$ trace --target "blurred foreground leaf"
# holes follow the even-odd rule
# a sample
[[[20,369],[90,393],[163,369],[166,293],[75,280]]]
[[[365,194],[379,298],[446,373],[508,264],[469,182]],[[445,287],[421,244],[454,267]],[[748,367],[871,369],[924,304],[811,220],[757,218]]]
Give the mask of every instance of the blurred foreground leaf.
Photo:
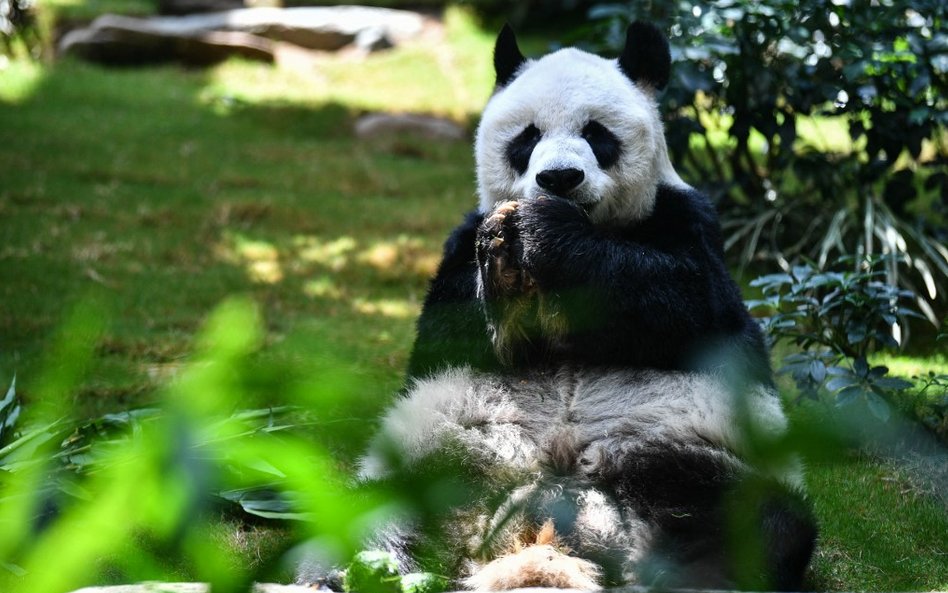
[[[244,591],[258,575],[212,532],[222,512],[245,517],[250,521],[291,520],[283,551],[304,540],[318,541],[324,555],[336,563],[354,554],[372,522],[385,518],[379,496],[352,488],[346,470],[315,436],[312,414],[294,405],[241,410],[241,403],[253,400],[248,390],[260,387],[257,356],[263,334],[257,307],[245,300],[231,300],[213,312],[198,339],[198,353],[175,380],[161,389],[159,406],[83,420],[69,418],[64,404],[46,405],[14,436],[11,428],[20,410],[12,388],[0,402],[4,444],[0,453],[0,591],[60,592],[109,581],[179,580],[183,568],[190,579],[208,582],[215,592]],[[90,309],[82,307],[51,349],[49,377],[39,378],[40,392],[64,403],[84,367],[104,321],[87,319]],[[320,376],[298,376],[298,385],[320,384],[324,393],[352,387],[356,382],[335,383]],[[294,390],[278,373],[260,373],[273,378],[272,388]],[[332,422],[323,409],[319,422]],[[345,394],[333,393],[342,402]]]

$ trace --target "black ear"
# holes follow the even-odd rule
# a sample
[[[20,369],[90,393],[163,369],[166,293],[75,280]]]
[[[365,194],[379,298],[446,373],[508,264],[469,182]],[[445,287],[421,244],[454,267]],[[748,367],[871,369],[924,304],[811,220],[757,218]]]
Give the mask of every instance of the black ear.
[[[668,41],[663,33],[653,25],[647,23],[635,22],[630,25],[627,30],[625,46],[621,55],[618,60],[620,69],[625,73],[627,77],[637,84],[650,86],[656,90],[664,89],[668,82],[670,75],[671,59]]]
[[[496,76],[496,87],[502,87],[509,83],[515,76],[516,72],[522,65],[526,61],[519,48],[513,31],[509,24],[505,24],[498,36],[495,46],[494,53],[494,65]]]

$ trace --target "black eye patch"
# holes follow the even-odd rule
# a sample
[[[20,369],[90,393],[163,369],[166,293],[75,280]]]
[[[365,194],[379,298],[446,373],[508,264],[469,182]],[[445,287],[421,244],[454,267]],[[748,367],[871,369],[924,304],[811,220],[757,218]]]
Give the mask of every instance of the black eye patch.
[[[616,164],[621,153],[621,143],[615,135],[600,123],[594,120],[590,120],[584,127],[582,131],[582,136],[590,146],[599,165],[603,170]]]
[[[508,144],[506,148],[506,157],[511,166],[518,174],[523,175],[526,171],[529,165],[529,161],[532,153],[542,136],[541,132],[535,125],[531,124],[513,139]]]

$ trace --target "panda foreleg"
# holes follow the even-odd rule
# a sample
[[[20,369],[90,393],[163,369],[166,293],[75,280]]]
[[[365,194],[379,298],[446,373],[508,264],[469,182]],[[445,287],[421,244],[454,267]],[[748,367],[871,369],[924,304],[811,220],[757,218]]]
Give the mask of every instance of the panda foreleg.
[[[501,299],[530,294],[536,288],[532,277],[521,268],[520,261],[519,231],[516,224],[519,202],[507,201],[497,205],[490,215],[485,218],[478,229],[476,246],[479,265],[481,272],[485,297],[492,299]]]
[[[520,243],[517,211],[520,203],[514,201],[507,201],[497,205],[478,227],[476,242],[479,296],[482,302],[495,353],[502,364],[508,366],[526,359],[530,346],[542,343],[545,328],[540,323],[545,317],[540,309],[542,303],[538,298],[535,280],[522,266],[522,247]]]

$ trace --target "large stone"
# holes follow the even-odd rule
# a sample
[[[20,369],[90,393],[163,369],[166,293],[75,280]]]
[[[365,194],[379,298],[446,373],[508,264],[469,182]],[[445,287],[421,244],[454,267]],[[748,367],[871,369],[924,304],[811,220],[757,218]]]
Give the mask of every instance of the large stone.
[[[367,52],[386,48],[420,34],[424,24],[420,14],[400,10],[354,6],[337,7],[261,8],[238,9],[211,13],[144,18],[104,15],[96,19],[88,28],[69,32],[60,40],[59,51],[102,63],[117,64],[137,64],[175,60],[197,65],[212,64],[234,55],[257,60],[274,61],[274,49],[268,40],[286,42],[309,49],[336,50],[351,44]]]
[[[70,31],[60,40],[58,49],[61,55],[74,55],[94,62],[119,65],[130,65],[176,61],[194,65],[206,65],[219,62],[233,56],[270,62],[274,60],[273,43],[268,39],[245,32],[204,30],[197,29],[180,30],[154,23],[154,19],[144,19],[111,15],[102,15],[89,28]]]
[[[213,31],[234,31],[248,33],[295,44],[309,49],[336,50],[355,41],[360,34],[368,38],[372,47],[381,47],[387,44],[378,42],[380,37],[385,39],[388,45],[398,43],[418,35],[422,30],[424,22],[421,15],[409,11],[355,6],[335,6],[337,7],[249,8],[202,14],[145,18],[146,25],[136,25],[137,30],[146,27],[150,31],[176,37],[188,36]],[[92,30],[114,25],[117,18],[129,18],[104,15],[91,23]]]

